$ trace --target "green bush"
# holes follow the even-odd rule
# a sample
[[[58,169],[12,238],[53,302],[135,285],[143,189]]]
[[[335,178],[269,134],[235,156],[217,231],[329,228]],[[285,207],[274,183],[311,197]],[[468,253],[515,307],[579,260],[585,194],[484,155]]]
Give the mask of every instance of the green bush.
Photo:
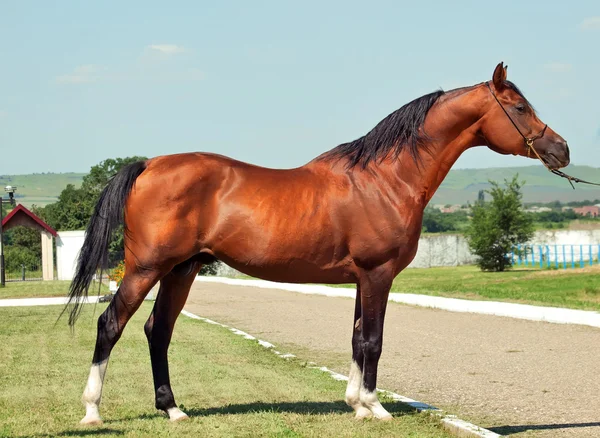
[[[473,207],[473,217],[470,225],[465,232],[465,236],[473,253],[478,256],[478,266],[484,271],[503,271],[512,267],[512,263],[509,253],[519,244],[525,243],[533,237],[534,229],[531,217],[522,210],[522,197],[521,188],[524,182],[518,182],[516,174],[511,181],[505,180],[506,188],[501,188],[495,181],[489,181],[493,188],[487,191],[492,197],[492,201],[488,203],[478,201]]]

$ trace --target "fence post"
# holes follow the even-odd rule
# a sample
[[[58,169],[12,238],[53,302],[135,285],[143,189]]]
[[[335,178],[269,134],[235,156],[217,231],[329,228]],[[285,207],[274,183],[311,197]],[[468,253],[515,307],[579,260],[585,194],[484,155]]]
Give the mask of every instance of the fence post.
[[[584,267],[583,252],[583,244],[580,244],[580,267],[582,268]]]
[[[543,252],[542,245],[539,245],[539,254],[540,258],[539,262],[540,268],[543,268]]]
[[[574,262],[574,249],[573,245],[569,245],[571,246],[571,265],[574,270],[575,265]]]
[[[25,266],[26,265],[22,264],[22,281],[25,281]]]
[[[592,266],[593,264],[593,255],[592,246],[590,243],[589,248],[589,266]]]
[[[564,244],[562,245],[563,255],[563,267],[565,270],[567,266],[566,261],[566,245]]]
[[[558,257],[558,247],[556,243],[554,246],[555,263],[555,267],[557,270],[559,266]]]
[[[549,269],[550,265],[550,252],[549,245],[546,245],[546,265]]]

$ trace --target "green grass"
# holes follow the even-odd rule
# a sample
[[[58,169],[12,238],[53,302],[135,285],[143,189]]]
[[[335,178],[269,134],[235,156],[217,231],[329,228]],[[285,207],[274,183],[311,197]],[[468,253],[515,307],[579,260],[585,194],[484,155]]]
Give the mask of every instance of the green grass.
[[[350,409],[342,401],[345,385],[317,370],[304,367],[299,360],[285,361],[251,341],[235,335],[225,329],[181,316],[177,324],[170,350],[172,383],[178,402],[191,417],[189,421],[173,424],[155,410],[149,354],[142,326],[152,304],[144,303],[113,351],[106,379],[101,408],[104,426],[90,429],[77,425],[84,413],[80,400],[87,376],[95,340],[95,319],[106,305],[86,305],[75,331],[71,334],[64,319],[54,325],[61,306],[0,309],[0,436],[22,437],[79,436],[200,436],[204,437],[259,436],[295,437],[302,436],[357,436],[448,437],[435,418],[426,414],[417,414],[398,403],[385,403],[395,417],[393,422],[355,421]]]
[[[407,269],[397,276],[392,287],[392,292],[414,293],[459,298],[493,300],[592,310],[600,310],[600,270],[597,266],[580,269],[537,270],[517,269],[505,272],[482,272],[475,266],[418,269]]]
[[[0,288],[0,299],[19,298],[50,297],[63,297],[68,295],[70,281],[28,281],[24,282],[7,282],[5,288]],[[89,292],[90,296],[98,295],[98,287],[97,283],[93,283]],[[108,293],[108,287],[105,282],[102,286],[101,295]]]

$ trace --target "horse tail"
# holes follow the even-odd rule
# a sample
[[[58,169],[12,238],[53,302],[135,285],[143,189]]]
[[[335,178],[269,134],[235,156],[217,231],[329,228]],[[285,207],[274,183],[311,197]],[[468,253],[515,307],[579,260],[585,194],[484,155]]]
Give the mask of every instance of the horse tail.
[[[81,311],[82,301],[87,297],[90,284],[99,267],[102,276],[102,270],[108,263],[108,249],[115,230],[120,224],[124,223],[124,209],[125,203],[136,180],[146,167],[146,161],[137,161],[124,167],[115,175],[111,178],[106,186],[102,191],[93,213],[86,231],[84,242],[79,254],[75,275],[71,284],[67,304],[63,310],[63,314],[68,305],[73,305],[69,319],[69,327],[74,325]]]

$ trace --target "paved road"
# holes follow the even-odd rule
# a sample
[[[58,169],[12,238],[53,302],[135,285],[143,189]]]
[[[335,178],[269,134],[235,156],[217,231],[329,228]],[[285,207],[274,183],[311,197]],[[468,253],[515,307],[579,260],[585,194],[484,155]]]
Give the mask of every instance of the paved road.
[[[588,327],[535,322],[499,317],[449,312],[390,303],[385,324],[383,354],[381,359],[378,386],[450,411],[467,420],[505,435],[544,437],[600,437],[600,330]],[[295,353],[305,360],[314,361],[347,375],[351,352],[350,342],[354,300],[301,294],[293,292],[209,283],[195,283],[186,305],[186,310],[232,326],[275,344],[282,351]]]

